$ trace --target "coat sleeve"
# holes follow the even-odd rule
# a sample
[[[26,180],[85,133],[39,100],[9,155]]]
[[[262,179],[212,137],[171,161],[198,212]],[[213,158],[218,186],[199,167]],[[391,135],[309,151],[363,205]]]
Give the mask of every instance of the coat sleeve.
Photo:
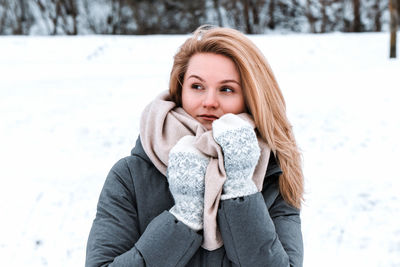
[[[152,220],[147,226],[144,232],[140,234],[139,229],[138,214],[136,208],[136,202],[134,186],[130,171],[124,158],[114,165],[107,177],[98,201],[96,216],[91,229],[88,240],[86,254],[86,262],[85,266],[89,267],[100,266],[185,266],[190,259],[201,245],[202,239],[201,235],[192,230],[182,223],[175,219],[173,215],[166,210]]]
[[[232,261],[233,266],[302,266],[303,260],[303,244],[300,221],[299,210],[291,206],[285,202],[279,192],[279,187],[276,181],[268,184],[262,191],[252,195],[234,199],[229,199],[222,201],[218,213],[218,221],[221,233],[228,258]]]

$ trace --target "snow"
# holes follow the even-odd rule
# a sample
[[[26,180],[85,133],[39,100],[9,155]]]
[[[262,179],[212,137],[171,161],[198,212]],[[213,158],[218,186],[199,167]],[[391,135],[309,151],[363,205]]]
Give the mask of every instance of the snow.
[[[108,171],[117,160],[129,154],[138,135],[140,114],[145,105],[163,90],[167,89],[172,57],[187,36],[155,36],[8,37],[0,37],[0,209],[2,216],[0,232],[0,255],[4,266],[83,266],[87,238],[95,213],[97,200]],[[305,204],[301,214],[305,251],[304,266],[400,266],[400,176],[397,168],[400,148],[400,107],[398,101],[400,61],[388,59],[389,37],[387,33],[342,34],[335,33],[323,35],[258,35],[250,37],[266,55],[277,77],[287,102],[289,117],[293,125],[297,140],[303,152],[306,187]]]

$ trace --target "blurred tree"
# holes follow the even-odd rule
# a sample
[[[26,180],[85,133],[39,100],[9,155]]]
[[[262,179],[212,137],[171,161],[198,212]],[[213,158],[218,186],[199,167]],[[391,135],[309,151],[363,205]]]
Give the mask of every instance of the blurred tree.
[[[164,9],[164,4],[162,1],[152,0],[148,1],[144,0],[128,0],[128,5],[133,15],[133,19],[135,27],[133,31],[126,31],[126,33],[144,34],[159,33],[160,31],[162,20],[162,9]]]
[[[217,19],[218,23],[217,25],[221,27],[223,26],[222,20],[222,16],[221,11],[219,0],[213,0],[213,6],[215,11],[217,15]]]
[[[14,30],[14,34],[23,35],[21,34],[26,34],[29,32],[28,17],[28,13],[29,11],[26,2],[22,0],[19,0],[18,2],[19,12],[17,12],[16,27]]]
[[[377,31],[378,32],[382,30],[382,21],[381,23],[382,14],[384,10],[384,6],[381,5],[382,1],[378,0],[375,0],[372,6],[372,8],[370,12],[368,13],[370,14],[369,16],[373,21],[374,26],[373,31]]]
[[[396,58],[396,53],[397,37],[398,13],[397,0],[390,0],[389,4],[390,18],[390,58]]]
[[[268,26],[270,29],[274,30],[276,26],[275,13],[276,0],[269,0],[268,13],[269,17]]]
[[[249,8],[249,4],[250,0],[242,0],[243,6],[243,11],[245,26],[245,32],[249,34],[254,34],[253,25],[250,20]]]
[[[244,25],[243,14],[243,9],[240,0],[220,0],[220,4],[222,9],[225,11],[226,25],[227,26],[235,28],[242,31],[245,31]]]
[[[7,0],[0,0],[0,34],[7,34],[8,27],[7,22],[7,13],[8,13],[10,8]]]
[[[278,28],[296,31],[301,31],[304,27],[300,24],[306,22],[305,18],[301,18],[304,14],[302,0],[220,0],[221,6],[225,12],[228,26],[236,28],[248,34],[257,33],[264,33],[268,29],[274,30]]]
[[[264,8],[266,5],[266,1],[264,0],[242,0],[243,9],[243,13],[245,28],[245,32],[249,34],[257,33],[261,33],[264,27],[262,24],[261,17],[261,13],[264,12]]]
[[[388,22],[388,0],[241,0],[95,0],[0,0],[0,34],[83,34],[87,33],[104,34],[150,34],[187,33],[204,23],[230,27],[238,29],[246,33],[264,33],[270,30],[320,33],[324,32],[341,31],[347,32],[356,31],[380,31],[387,28]],[[398,9],[400,13],[400,0],[396,0]]]
[[[161,32],[177,34],[177,33],[190,32],[194,31],[198,26],[205,23],[206,13],[206,0],[199,0],[195,1],[189,0],[164,0],[164,8],[161,12]]]
[[[327,14],[327,10],[329,2],[326,0],[320,0],[320,4],[321,20],[321,27],[320,31],[321,33],[325,33],[327,30],[328,25],[329,23],[329,19]]]
[[[333,31],[335,30],[336,25],[340,24],[343,18],[343,14],[341,14],[342,6],[341,1],[329,0],[307,0],[304,14],[309,24],[310,31],[314,33],[323,33]]]
[[[14,1],[4,0],[0,0],[0,34],[7,34],[24,35],[29,34],[30,29],[34,21],[34,17],[31,11],[30,7],[29,2],[22,0]]]
[[[361,20],[361,5],[360,0],[352,0],[353,8],[353,27],[352,31],[356,32],[360,32],[363,31],[363,26]]]
[[[135,30],[129,33],[140,34],[159,34],[164,33],[169,34],[190,32],[205,22],[206,12],[206,1],[204,0],[193,1],[189,0],[129,0],[128,4],[132,12],[135,26]]]
[[[264,0],[251,0],[250,3],[250,7],[253,20],[253,26],[258,28],[260,25],[260,16],[259,12],[261,12],[264,5],[265,5]]]
[[[143,1],[116,0],[110,1],[111,8],[111,12],[108,14],[106,22],[108,26],[108,32],[106,33],[113,34],[117,34],[122,35],[133,34],[136,28],[145,27],[137,24],[140,23],[136,20],[134,9],[137,3],[139,6]],[[150,18],[152,15],[152,10],[146,10],[141,10],[147,12]],[[139,10],[144,8],[143,7],[139,7]]]
[[[79,12],[78,12],[76,0],[35,0],[35,4],[36,3],[51,35],[62,34],[74,35],[78,34],[77,17]]]
[[[116,32],[118,28],[119,21],[118,16],[118,12],[114,11],[117,9],[118,2],[113,0],[99,0],[95,1],[87,0],[82,0],[82,11],[84,18],[84,24],[88,31],[97,34],[112,34],[113,31]]]
[[[312,33],[316,33],[317,31],[316,27],[317,17],[316,11],[314,7],[314,4],[312,0],[307,0],[306,3],[305,11],[305,15],[308,21],[309,26]]]
[[[400,0],[397,0],[396,7],[397,5],[397,16],[398,20],[397,18],[398,25],[400,25],[400,18],[399,20],[400,14]]]

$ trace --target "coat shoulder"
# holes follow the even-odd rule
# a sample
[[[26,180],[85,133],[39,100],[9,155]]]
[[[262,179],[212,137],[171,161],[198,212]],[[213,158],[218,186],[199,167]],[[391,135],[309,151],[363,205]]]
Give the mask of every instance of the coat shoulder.
[[[131,155],[122,158],[115,163],[111,169],[111,172],[115,173],[120,177],[126,179],[128,178],[133,179],[142,177],[146,177],[147,172],[152,172],[156,170],[156,168],[147,155],[144,150],[139,137],[137,138],[136,144],[131,151]]]

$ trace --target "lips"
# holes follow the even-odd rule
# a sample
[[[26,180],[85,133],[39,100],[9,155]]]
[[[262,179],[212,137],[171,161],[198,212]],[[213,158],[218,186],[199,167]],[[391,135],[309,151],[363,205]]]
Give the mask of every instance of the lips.
[[[210,114],[200,114],[202,115],[198,115],[197,117],[202,119],[205,120],[213,121],[217,119],[218,119],[218,117],[214,115]]]

